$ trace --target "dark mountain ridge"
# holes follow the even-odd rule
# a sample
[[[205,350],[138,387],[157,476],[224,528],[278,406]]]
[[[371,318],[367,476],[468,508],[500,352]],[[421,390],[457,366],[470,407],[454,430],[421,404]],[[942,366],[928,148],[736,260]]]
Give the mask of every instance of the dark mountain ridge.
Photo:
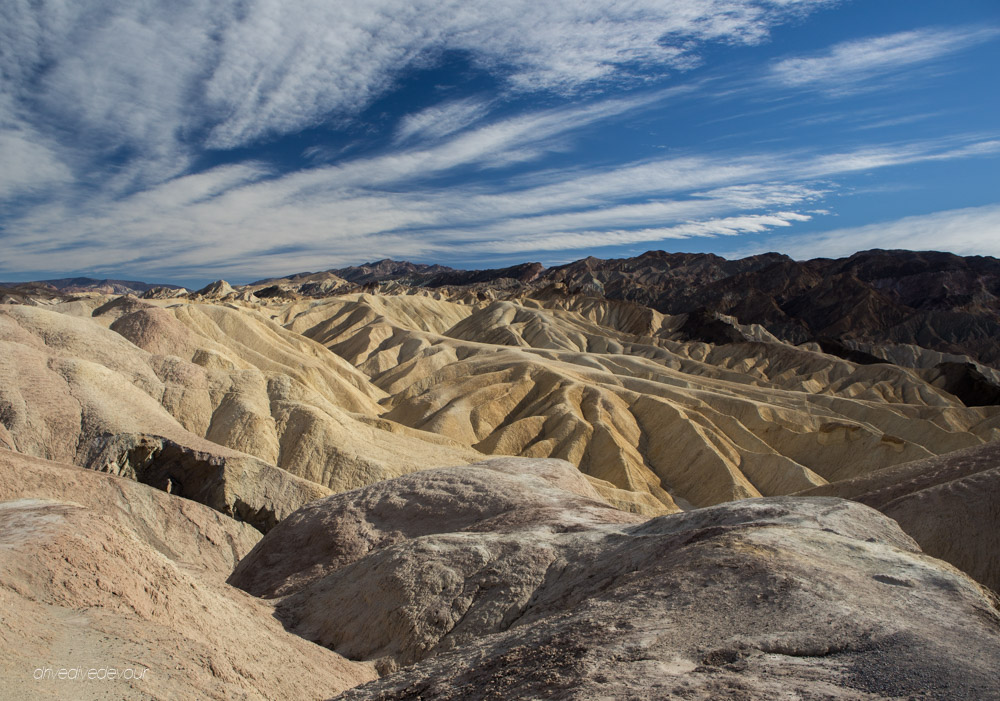
[[[432,276],[444,273],[460,272],[446,266],[421,264],[404,261],[396,261],[389,259],[382,260],[344,268],[325,271],[341,278],[351,283],[361,285],[372,282],[379,282],[414,277],[419,278]]]
[[[844,258],[797,261],[782,254],[769,253],[733,260],[711,254],[650,251],[635,257],[605,260],[591,257],[548,269],[536,262],[503,268],[471,271],[388,260],[328,271],[356,285],[394,284],[392,288],[491,287],[510,295],[557,289],[568,295],[579,294],[640,304],[667,314],[687,314],[706,323],[717,315],[733,316],[740,324],[759,324],[782,340],[794,343],[821,341],[835,353],[837,347],[856,357],[862,344],[912,345],[945,354],[964,355],[983,364],[1000,367],[1000,259],[982,256],[964,257],[949,253],[873,249]]]

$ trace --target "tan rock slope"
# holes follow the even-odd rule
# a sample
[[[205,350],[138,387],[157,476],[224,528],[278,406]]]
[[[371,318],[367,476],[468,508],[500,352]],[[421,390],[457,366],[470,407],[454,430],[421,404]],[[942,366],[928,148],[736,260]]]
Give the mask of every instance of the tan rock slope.
[[[326,349],[259,316],[252,310],[186,303],[163,309],[129,297],[110,301],[74,302],[43,308],[8,304],[0,308],[0,444],[20,452],[133,477],[200,501],[265,529],[304,503],[335,490],[348,489],[426,466],[475,460],[477,453],[444,438],[397,425],[380,418],[382,393],[367,378]]]
[[[857,502],[780,496],[814,489],[870,503],[894,518],[925,548],[996,587],[999,406],[968,406],[948,388],[979,396],[994,376],[945,373],[936,356],[915,368],[830,356],[818,342],[792,345],[737,319],[663,314],[632,303],[513,284],[424,290],[321,276],[238,289],[220,281],[194,293],[13,297],[0,308],[0,574],[3,687],[22,697],[68,695],[64,686],[35,687],[19,671],[34,660],[139,661],[161,674],[152,682],[88,690],[114,698],[328,698],[365,681],[348,698],[727,697],[748,698],[987,698],[1000,684],[1000,625],[991,593],[958,571],[921,553],[893,521]],[[687,340],[695,321],[718,343]]]
[[[424,471],[311,503],[269,532],[240,564],[230,581],[259,595],[277,598],[277,614],[289,629],[358,661],[373,661],[386,677],[343,694],[344,699],[654,698],[857,699],[922,696],[946,699],[989,698],[1000,686],[1000,618],[995,597],[950,566],[924,555],[894,522],[860,503],[828,498],[775,498],[744,501],[648,520],[607,508],[568,462],[504,458],[461,468]]]
[[[488,454],[564,458],[586,473],[635,495],[630,508],[646,513],[675,511],[678,505],[704,506],[750,496],[786,494],[897,464],[983,443],[1000,437],[1000,408],[964,406],[956,397],[928,383],[916,371],[887,364],[861,365],[822,353],[815,344],[796,347],[771,340],[714,345],[673,340],[679,321],[636,305],[584,297],[453,302],[440,290],[433,293],[392,296],[356,295],[272,305],[270,315],[285,327],[318,341],[365,373],[387,396],[380,402],[394,422],[443,435]]]
[[[17,306],[0,309],[0,405],[3,409],[0,444],[22,453],[143,479],[165,489],[169,480],[176,493],[198,499],[225,513],[253,515],[254,525],[263,528],[328,490],[250,456],[188,432],[157,400],[170,392],[151,366],[152,357],[121,336],[93,322],[41,308]]]
[[[852,499],[877,509],[894,519],[927,553],[951,563],[995,591],[1000,591],[1000,443],[992,443],[897,466],[842,482],[816,488],[802,493],[807,496],[835,496]]]
[[[0,667],[0,694],[6,699],[82,698],[200,698],[231,699],[318,698],[375,678],[370,666],[349,662],[338,655],[286,632],[273,617],[270,606],[223,583],[231,568],[260,537],[259,532],[206,507],[124,479],[0,450]],[[108,668],[115,669],[119,678],[107,680]],[[90,669],[105,678],[87,679]],[[57,676],[60,669],[68,669],[62,681]]]

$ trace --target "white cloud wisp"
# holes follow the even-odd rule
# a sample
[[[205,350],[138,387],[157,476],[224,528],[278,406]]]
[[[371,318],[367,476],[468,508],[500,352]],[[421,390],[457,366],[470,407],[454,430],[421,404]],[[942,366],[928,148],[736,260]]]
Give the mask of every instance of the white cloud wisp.
[[[921,65],[996,38],[1000,31],[989,27],[964,27],[945,29],[924,29],[840,43],[815,56],[786,58],[773,63],[769,75],[770,80],[785,86],[795,88],[815,88],[836,93],[873,87],[876,79],[916,66]]]

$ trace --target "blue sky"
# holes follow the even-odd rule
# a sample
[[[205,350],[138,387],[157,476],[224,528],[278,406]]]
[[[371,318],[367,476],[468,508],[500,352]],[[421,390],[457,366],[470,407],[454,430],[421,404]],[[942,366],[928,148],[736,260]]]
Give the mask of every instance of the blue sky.
[[[33,279],[77,274],[195,284],[221,277],[237,282],[388,257],[474,268],[538,260],[550,266],[587,256],[626,257],[651,249],[713,252],[732,257],[776,249],[797,258],[844,255],[872,247],[950,250],[964,255],[1000,255],[1000,6],[995,0],[659,0],[604,1],[472,0],[194,0],[168,3],[134,0],[5,0],[0,12],[0,280]]]

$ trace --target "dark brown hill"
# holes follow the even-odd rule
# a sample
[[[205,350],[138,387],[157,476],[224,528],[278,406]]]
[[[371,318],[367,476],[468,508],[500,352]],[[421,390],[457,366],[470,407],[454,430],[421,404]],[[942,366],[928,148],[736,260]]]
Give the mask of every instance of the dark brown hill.
[[[709,254],[672,254],[652,251],[636,258],[604,261],[590,258],[549,270],[542,279],[563,282],[569,288],[640,303],[669,314],[700,312],[729,314],[745,324],[759,323],[784,340],[798,343],[821,338],[916,345],[947,353],[965,354],[987,364],[1000,364],[1000,261],[989,257],[961,257],[949,253],[871,250],[847,258],[798,261],[774,253],[731,261]]]
[[[539,263],[525,263],[506,268],[475,271],[449,270],[435,275],[422,284],[428,287],[466,285],[491,282],[502,279],[514,280],[519,282],[530,283],[539,279],[547,269]]]
[[[729,260],[713,254],[687,253],[669,253],[662,251],[650,251],[634,258],[603,260],[591,257],[549,270],[543,278],[548,282],[563,282],[571,291],[577,288],[594,288],[593,281],[598,281],[605,297],[637,302],[668,313],[685,312],[696,309],[700,305],[683,303],[692,292],[733,276],[766,268],[781,262],[793,262],[787,256],[771,253],[738,260]]]
[[[991,365],[1000,364],[1000,261],[987,257],[965,258],[946,253],[872,250],[843,259],[819,259],[802,262],[786,260],[767,267],[753,269],[714,282],[668,300],[659,297],[653,308],[669,313],[687,312],[700,308],[735,316],[743,323],[760,323],[783,339],[796,342],[822,337],[883,343],[912,344],[947,353],[964,354]]]
[[[62,301],[70,299],[71,295],[64,293],[49,285],[37,282],[29,282],[25,283],[0,283],[0,304],[21,304],[33,306],[41,302]]]
[[[412,278],[417,279],[443,273],[455,272],[454,269],[445,266],[435,265],[417,264],[404,261],[396,261],[389,259],[384,259],[379,261],[338,269],[334,269],[327,271],[353,284],[361,285],[372,282],[379,282],[404,278]]]

